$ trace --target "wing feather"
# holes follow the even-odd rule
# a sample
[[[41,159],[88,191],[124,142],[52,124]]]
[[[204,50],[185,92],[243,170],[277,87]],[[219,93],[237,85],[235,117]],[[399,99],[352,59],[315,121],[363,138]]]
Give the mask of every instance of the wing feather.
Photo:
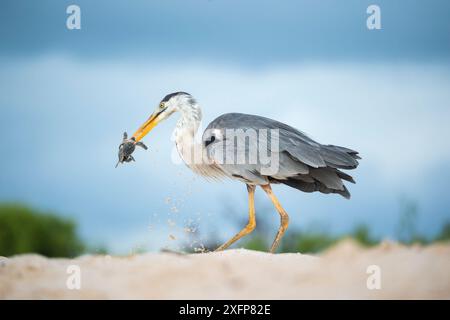
[[[332,145],[323,145],[315,141],[302,132],[292,127],[278,121],[259,116],[236,113],[228,113],[217,118],[209,124],[205,133],[210,129],[246,129],[277,129],[279,134],[279,144],[277,150],[269,150],[278,153],[279,159],[279,169],[277,173],[269,176],[261,175],[261,166],[248,164],[226,164],[220,165],[222,170],[231,176],[247,183],[262,184],[270,182],[279,182],[306,192],[318,191],[324,193],[337,193],[349,199],[350,195],[342,180],[354,183],[353,177],[337,169],[352,169],[357,168],[359,156],[357,151],[348,148]],[[205,148],[214,148],[214,142]],[[268,149],[274,149],[270,144]],[[245,148],[251,147],[245,144]]]

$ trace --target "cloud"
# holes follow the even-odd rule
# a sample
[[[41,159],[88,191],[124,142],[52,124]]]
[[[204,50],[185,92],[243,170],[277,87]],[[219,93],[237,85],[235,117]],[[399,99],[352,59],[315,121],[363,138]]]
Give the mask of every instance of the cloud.
[[[288,0],[283,2],[272,0],[206,0],[136,1],[78,0],[77,5],[81,7],[82,29],[73,31],[66,29],[66,8],[72,2],[45,0],[38,1],[29,0],[15,1],[2,1],[0,13],[0,53],[7,56],[38,56],[52,53],[69,54],[82,59],[93,58],[100,61],[111,59],[125,59],[132,60],[138,57],[161,61],[206,61],[226,63],[249,67],[296,63],[307,61],[393,61],[404,60],[427,61],[431,59],[448,60],[450,52],[450,43],[448,39],[450,3],[446,0],[422,1],[418,0],[404,1],[378,0],[377,5],[381,7],[382,30],[370,32],[366,27],[367,7],[374,2],[367,0],[353,0],[337,3],[333,0],[311,1]]]

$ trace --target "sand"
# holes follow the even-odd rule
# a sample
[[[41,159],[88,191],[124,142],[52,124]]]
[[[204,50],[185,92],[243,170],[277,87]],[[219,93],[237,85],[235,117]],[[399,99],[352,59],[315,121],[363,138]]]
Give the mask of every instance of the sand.
[[[105,256],[82,256],[75,259],[50,259],[37,255],[21,255],[8,258],[0,258],[0,299],[218,299],[420,299],[450,299],[450,244],[436,244],[424,247],[420,246],[407,247],[394,243],[383,243],[371,249],[362,248],[350,240],[345,240],[318,256],[299,254],[272,254],[239,249],[228,250],[223,252],[186,255],[170,253],[150,253],[123,257]],[[79,266],[80,277],[76,278],[78,272],[67,274],[70,265]],[[67,285],[68,278],[75,289],[69,289]],[[79,279],[80,289],[75,288]]]

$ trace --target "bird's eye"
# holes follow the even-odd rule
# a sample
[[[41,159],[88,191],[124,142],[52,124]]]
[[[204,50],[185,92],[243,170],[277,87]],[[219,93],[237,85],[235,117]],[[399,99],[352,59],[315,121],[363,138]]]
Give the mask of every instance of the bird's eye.
[[[160,109],[163,109],[164,108],[164,104],[162,101],[159,106]]]
[[[210,138],[210,139],[205,141],[205,147],[207,147],[216,140],[216,138],[213,134]]]

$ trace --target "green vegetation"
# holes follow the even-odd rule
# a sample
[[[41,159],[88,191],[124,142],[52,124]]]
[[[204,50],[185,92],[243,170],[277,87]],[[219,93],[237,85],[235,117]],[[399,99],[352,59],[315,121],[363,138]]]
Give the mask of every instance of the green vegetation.
[[[337,237],[330,236],[328,233],[319,231],[311,231],[303,232],[299,230],[289,230],[288,234],[283,239],[277,252],[291,252],[314,253],[320,252],[330,247],[345,238],[351,238],[361,245],[366,247],[370,247],[378,244],[382,239],[377,239],[371,236],[369,229],[366,225],[358,225],[350,234]],[[437,242],[450,241],[450,223],[447,223],[436,237],[429,239],[417,234],[413,236],[408,240],[400,240],[399,242],[407,245],[416,244],[421,244],[425,245]],[[267,251],[270,247],[271,243],[267,241],[267,235],[256,231],[250,235],[248,240],[243,239],[243,247],[247,249],[262,251]],[[208,246],[210,249],[216,246]]]
[[[440,233],[436,238],[435,240],[438,241],[450,241],[450,223],[446,223],[448,224],[445,224]]]
[[[325,250],[344,238],[351,238],[364,246],[371,246],[376,245],[379,241],[373,238],[370,234],[368,227],[364,225],[358,226],[348,235],[337,237],[331,236],[325,232],[317,230],[312,230],[304,232],[297,230],[289,230],[288,234],[284,237],[279,249],[278,252],[291,252],[316,253]],[[262,251],[267,251],[271,244],[265,240],[268,238],[260,232],[256,232],[247,242],[244,242],[244,247],[248,249]]]
[[[277,252],[291,252],[314,253],[323,251],[345,238],[351,238],[361,245],[367,247],[373,246],[379,244],[383,239],[374,237],[367,225],[360,224],[347,234],[339,236],[334,236],[325,230],[316,229],[308,230],[295,229],[291,226],[281,242]],[[393,238],[397,241],[406,245],[417,244],[426,245],[437,242],[450,241],[450,222],[444,225],[439,233],[434,237],[428,238],[418,232],[417,223],[419,212],[418,204],[414,201],[405,197],[401,197],[399,203],[399,221]],[[239,244],[233,246],[242,247],[253,250],[262,251],[268,251],[275,233],[274,226],[270,226],[266,218],[272,214],[273,209],[269,207],[258,208],[258,221],[256,230],[246,237],[240,240]],[[228,219],[234,217],[234,221],[237,229],[245,225],[247,221],[240,215],[236,212],[234,212],[234,208],[224,204],[225,212]],[[208,244],[205,244],[207,251],[211,251],[218,247],[221,243],[212,234]]]
[[[22,205],[16,204],[0,204],[0,256],[9,256],[24,253],[36,253],[51,257],[74,257],[84,252],[85,246],[77,235],[75,222],[50,213],[43,213]]]
[[[74,257],[84,253],[91,252],[95,254],[106,254],[107,250],[103,247],[87,247],[77,234],[76,223],[69,219],[47,212],[41,212],[26,206],[17,204],[0,204],[0,256],[8,256],[25,253],[36,253],[51,257]],[[377,238],[372,235],[370,229],[367,225],[358,225],[348,234],[341,236],[332,236],[327,230],[315,229],[304,230],[291,227],[281,242],[278,252],[291,252],[316,253],[325,250],[344,238],[351,238],[362,245],[369,247],[378,244],[382,239]],[[398,226],[396,230],[395,239],[404,244],[412,244],[417,243],[425,245],[437,242],[450,241],[450,222],[444,225],[441,231],[434,237],[428,238],[417,232],[416,223],[418,209],[415,204],[405,201],[401,207]],[[236,246],[259,251],[268,251],[275,231],[267,219],[270,213],[266,212],[272,208],[264,208],[259,216],[257,229],[250,235],[242,239]],[[210,243],[203,244],[201,251],[212,251],[222,243],[213,233],[206,237]],[[227,217],[233,217],[237,228],[246,224],[245,218],[237,214],[233,215],[231,209],[227,211]],[[190,243],[202,244],[198,232],[191,235]],[[186,245],[185,250],[189,252],[199,252],[191,245]],[[140,253],[147,250],[141,248],[135,248],[133,253]],[[198,225],[193,229],[198,230]]]

